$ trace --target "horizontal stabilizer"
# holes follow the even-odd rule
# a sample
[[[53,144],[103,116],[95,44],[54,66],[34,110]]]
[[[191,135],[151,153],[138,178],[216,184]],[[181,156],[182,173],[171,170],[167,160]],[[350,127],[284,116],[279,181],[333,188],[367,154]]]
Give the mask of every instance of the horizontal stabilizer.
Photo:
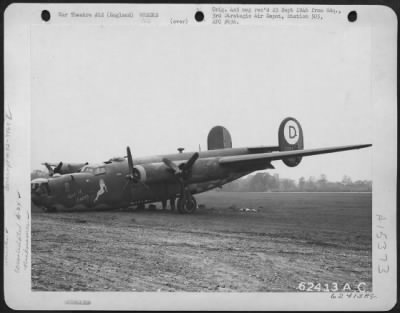
[[[246,155],[232,156],[223,157],[218,160],[221,165],[226,165],[238,163],[250,163],[257,161],[269,161],[280,160],[284,158],[291,157],[299,157],[315,155],[331,153],[350,150],[359,149],[368,147],[373,146],[370,144],[365,144],[361,145],[355,145],[334,147],[314,149],[300,150],[285,151],[279,152],[263,153]]]

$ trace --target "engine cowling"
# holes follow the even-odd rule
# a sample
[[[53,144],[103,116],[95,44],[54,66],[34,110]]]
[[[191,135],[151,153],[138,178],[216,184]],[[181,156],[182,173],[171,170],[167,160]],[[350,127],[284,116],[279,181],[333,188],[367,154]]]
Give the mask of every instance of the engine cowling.
[[[139,181],[143,183],[148,183],[171,182],[175,182],[174,177],[168,170],[166,166],[162,163],[149,163],[151,164],[135,165],[133,171],[133,175],[136,181]]]
[[[159,183],[177,183],[177,177],[170,168],[163,163],[159,162],[154,163],[138,164],[134,166],[133,174],[136,181],[141,182],[146,184]],[[204,177],[208,177],[210,179],[216,179],[225,173],[224,171],[221,175],[221,168],[217,159],[198,159],[191,169],[189,177],[191,182],[197,182],[202,181]],[[173,161],[180,167],[188,161],[186,160]]]
[[[278,133],[279,149],[281,151],[285,151],[300,150],[304,149],[304,145],[303,132],[300,124],[295,118],[289,117],[283,120],[280,125]],[[296,156],[298,157],[290,157],[282,159],[285,164],[290,167],[294,167],[298,165],[301,161],[303,157]]]
[[[135,179],[142,182],[146,182],[147,178],[147,176],[146,171],[144,167],[140,165],[135,165],[133,169],[133,175]]]

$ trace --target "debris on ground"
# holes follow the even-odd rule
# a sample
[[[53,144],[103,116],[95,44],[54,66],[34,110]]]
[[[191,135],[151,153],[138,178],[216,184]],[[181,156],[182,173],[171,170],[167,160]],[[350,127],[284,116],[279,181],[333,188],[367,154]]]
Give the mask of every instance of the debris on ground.
[[[239,210],[242,212],[258,212],[257,209],[247,208],[240,208]]]

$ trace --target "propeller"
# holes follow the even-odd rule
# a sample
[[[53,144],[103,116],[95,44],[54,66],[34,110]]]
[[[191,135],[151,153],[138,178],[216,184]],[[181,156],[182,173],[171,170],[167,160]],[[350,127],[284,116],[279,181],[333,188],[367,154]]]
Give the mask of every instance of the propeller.
[[[198,154],[197,152],[192,155],[188,161],[178,166],[170,160],[166,158],[161,159],[167,167],[178,177],[180,177],[186,180],[190,174],[190,172],[195,162],[198,158],[199,156],[199,152]]]
[[[54,175],[54,171],[53,168],[48,164],[50,163],[45,162],[47,163],[42,163],[47,169],[49,173],[49,176],[53,176]]]
[[[128,179],[133,180],[135,179],[134,174],[134,168],[132,156],[131,151],[129,145],[127,148],[128,167],[129,169],[129,174],[127,176]]]
[[[61,161],[56,167],[54,164],[50,164],[46,162],[44,163],[42,163],[47,169],[49,173],[49,176],[53,176],[55,174],[59,174],[61,173],[61,169],[63,165],[63,164]]]
[[[63,163],[64,162],[60,162],[54,169],[54,173],[58,173],[61,174],[61,170]]]
[[[193,165],[199,157],[199,153],[195,152],[190,158],[187,162],[183,163],[178,166],[173,162],[167,158],[163,158],[162,160],[163,162],[175,176],[179,182],[181,186],[181,194],[184,198],[186,193],[184,192],[187,186],[187,180],[189,179]]]
[[[147,184],[146,184],[140,180],[140,176],[139,172],[135,169],[131,152],[129,145],[127,148],[127,155],[129,172],[127,176],[126,174],[126,177],[128,180],[123,189],[124,190],[130,182],[136,183],[140,183],[142,185],[147,189],[150,189]]]

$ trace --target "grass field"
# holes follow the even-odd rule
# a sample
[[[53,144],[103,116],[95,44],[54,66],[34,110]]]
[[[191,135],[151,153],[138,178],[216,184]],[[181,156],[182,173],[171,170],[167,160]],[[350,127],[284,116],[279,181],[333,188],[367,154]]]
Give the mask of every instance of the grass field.
[[[203,206],[194,215],[182,215],[166,211],[136,211],[62,212],[48,214],[33,210],[32,215],[32,290],[154,291],[295,291],[301,282],[317,284],[338,284],[339,288],[347,283],[353,286],[365,281],[368,290],[372,289],[371,244],[371,193],[244,193],[208,192],[197,196],[198,203]],[[257,212],[242,212],[242,208],[255,208]]]

